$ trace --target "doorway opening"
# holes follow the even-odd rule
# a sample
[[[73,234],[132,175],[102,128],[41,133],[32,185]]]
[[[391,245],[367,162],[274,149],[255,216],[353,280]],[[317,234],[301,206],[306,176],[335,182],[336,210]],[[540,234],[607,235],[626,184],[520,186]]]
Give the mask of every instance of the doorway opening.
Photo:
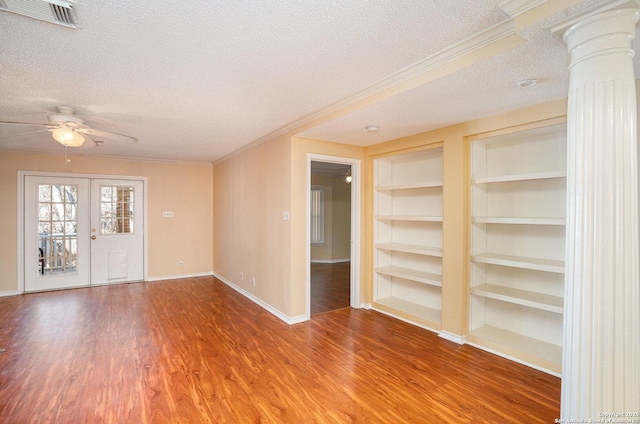
[[[359,161],[337,158],[319,157],[315,156],[310,158],[309,165],[308,203],[309,235],[307,262],[307,290],[309,301],[307,310],[310,317],[319,314],[349,307],[359,307],[359,292],[357,258],[356,250],[358,246],[357,227],[357,203],[353,200],[359,197],[357,178]]]

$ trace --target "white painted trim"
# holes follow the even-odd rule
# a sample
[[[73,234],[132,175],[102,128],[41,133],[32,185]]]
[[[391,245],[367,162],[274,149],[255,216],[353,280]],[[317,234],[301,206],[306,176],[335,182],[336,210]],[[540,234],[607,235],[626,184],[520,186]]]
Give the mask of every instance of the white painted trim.
[[[17,186],[17,197],[16,201],[17,205],[17,263],[16,262],[17,270],[17,290],[18,294],[24,293],[24,235],[24,181],[25,175],[23,171],[18,171]]]
[[[74,173],[60,173],[56,172],[36,171],[25,171],[19,170],[17,174],[25,176],[47,176],[65,178],[77,178],[100,179],[134,180],[148,180],[148,177],[140,176],[109,175],[107,174],[96,174]]]
[[[142,181],[144,202],[143,209],[143,225],[144,231],[143,250],[143,281],[147,281],[148,277],[148,177],[142,176],[129,176],[117,175],[95,174],[67,173],[36,171],[28,171],[18,170],[17,186],[17,238],[18,236],[17,245],[18,252],[17,259],[17,290],[18,294],[24,293],[24,187],[24,179],[28,176],[42,176],[56,178],[74,178],[97,179],[131,180]]]
[[[549,1],[547,0],[505,0],[500,3],[498,7],[513,18],[539,6]]]
[[[148,277],[148,267],[149,263],[148,258],[148,250],[149,252],[148,243],[148,218],[149,214],[148,201],[148,181],[147,177],[143,177],[143,187],[143,281],[146,281]]]
[[[435,333],[439,333],[441,331],[437,329],[436,329],[420,324],[397,315],[381,309],[376,308],[372,306],[371,309],[375,311],[391,317],[402,321],[407,323],[418,327]]]
[[[439,331],[438,336],[446,340],[456,343],[460,345],[464,345],[465,343],[465,337],[448,332],[444,331]]]
[[[361,233],[360,228],[360,217],[361,209],[360,205],[361,193],[361,160],[357,159],[308,153],[307,155],[306,202],[306,224],[305,228],[306,236],[306,257],[305,261],[306,273],[306,317],[310,320],[311,308],[311,285],[310,266],[311,262],[310,247],[310,237],[309,233],[310,223],[310,200],[311,178],[311,161],[337,163],[342,164],[351,165],[352,180],[351,185],[351,251],[350,284],[350,306],[353,308],[359,308],[361,303],[360,274],[360,253],[361,251],[360,240]]]
[[[5,297],[16,296],[19,294],[17,290],[12,290],[14,291],[6,291],[0,292],[0,297]]]
[[[363,309],[367,310],[371,310],[372,309],[372,305],[369,303],[361,303],[360,307]]]
[[[123,156],[74,154],[70,158],[81,157],[94,159],[96,158],[131,162],[154,163],[169,165],[183,165],[196,166],[213,167],[213,163],[211,162],[194,161],[184,160],[160,159],[146,158]],[[61,157],[60,153],[53,153],[49,151],[38,150],[36,149],[31,150],[7,148],[3,148],[2,151],[6,152],[55,157]]]
[[[561,374],[552,371],[543,367],[538,366],[522,360],[515,357],[510,356],[500,352],[466,340],[466,344],[478,349],[482,350],[487,352],[507,359],[512,361],[543,372],[557,377],[561,378]]]
[[[349,258],[344,258],[342,259],[317,260],[313,260],[309,261],[312,263],[325,264],[329,264],[342,263],[349,262],[352,260]]]
[[[300,316],[289,318],[288,319],[287,323],[290,325],[301,323],[309,320],[308,319],[306,316],[307,315],[300,315]]]
[[[300,323],[308,320],[308,318],[303,315],[295,317],[289,317],[285,314],[274,308],[268,304],[257,297],[238,286],[234,284],[234,283],[218,274],[214,270],[213,276],[221,281],[228,286],[233,289],[237,292],[249,299],[289,325]]]
[[[208,276],[212,276],[215,275],[211,272],[203,272],[205,273],[183,274],[179,275],[175,275],[156,277],[150,277],[146,279],[145,278],[145,282],[154,282],[158,281],[171,280],[189,278]]]

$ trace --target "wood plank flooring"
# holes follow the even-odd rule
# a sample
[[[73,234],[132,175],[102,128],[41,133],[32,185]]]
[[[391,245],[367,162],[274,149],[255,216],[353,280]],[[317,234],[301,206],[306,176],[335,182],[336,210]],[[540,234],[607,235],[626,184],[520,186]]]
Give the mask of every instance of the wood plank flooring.
[[[311,315],[332,311],[350,306],[350,262],[343,262],[339,263],[311,263],[310,269],[311,273]]]
[[[179,280],[98,287],[0,298],[0,367],[0,421],[8,423],[442,423],[550,423],[559,416],[560,379],[467,346],[459,346],[425,330],[373,311],[345,309],[319,315],[308,322],[289,326],[212,277],[202,277]]]

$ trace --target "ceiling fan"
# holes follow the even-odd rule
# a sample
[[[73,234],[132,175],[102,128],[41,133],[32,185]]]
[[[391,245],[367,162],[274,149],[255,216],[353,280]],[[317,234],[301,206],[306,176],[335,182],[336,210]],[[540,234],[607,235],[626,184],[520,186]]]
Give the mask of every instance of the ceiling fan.
[[[57,106],[58,113],[48,115],[49,124],[29,123],[5,121],[0,121],[0,124],[37,126],[47,127],[46,129],[18,134],[19,135],[46,131],[50,131],[54,139],[61,144],[67,147],[79,147],[83,145],[86,137],[90,138],[97,146],[99,142],[92,137],[95,137],[118,141],[129,142],[138,142],[137,138],[121,134],[94,129],[84,123],[83,119],[76,116],[73,108],[65,106]]]

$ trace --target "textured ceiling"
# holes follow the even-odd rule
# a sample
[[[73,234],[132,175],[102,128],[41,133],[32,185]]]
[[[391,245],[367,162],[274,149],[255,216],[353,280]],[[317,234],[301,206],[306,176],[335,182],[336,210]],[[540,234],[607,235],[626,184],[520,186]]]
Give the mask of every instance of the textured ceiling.
[[[278,0],[236,0],[173,2],[79,0],[76,6],[80,29],[71,29],[0,11],[0,120],[45,123],[57,105],[73,106],[91,127],[138,137],[139,144],[108,141],[93,149],[90,142],[73,153],[172,160],[210,162],[285,128],[293,128],[306,116],[373,85],[395,73],[511,17],[500,8],[501,0],[377,0],[312,1]],[[564,45],[546,31],[533,28],[524,44],[347,115],[301,132],[300,136],[365,145],[567,96],[567,59]],[[0,125],[0,149],[63,152],[64,148],[53,141],[48,132],[20,135],[15,134],[39,128]],[[519,78],[537,77],[541,83],[526,91],[513,86]],[[382,131],[371,138],[362,131],[364,124],[377,123]],[[593,1],[576,1],[579,7],[597,3]]]

